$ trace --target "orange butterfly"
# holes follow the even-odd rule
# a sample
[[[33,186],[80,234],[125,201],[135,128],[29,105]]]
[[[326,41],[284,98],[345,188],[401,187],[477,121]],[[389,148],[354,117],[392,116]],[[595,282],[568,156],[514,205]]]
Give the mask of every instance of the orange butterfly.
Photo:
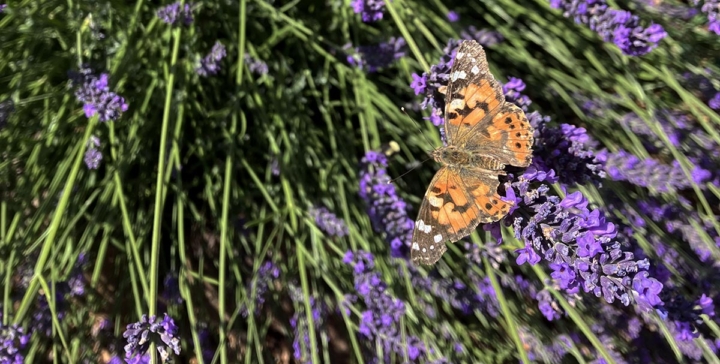
[[[447,249],[445,241],[455,242],[470,234],[481,223],[495,222],[507,215],[513,203],[502,200],[497,191],[499,184],[498,176],[507,174],[503,169],[507,165],[526,167],[532,162],[533,129],[522,110],[513,103],[505,102],[502,88],[489,71],[485,53],[481,45],[474,41],[463,41],[456,54],[446,91],[444,128],[448,145],[434,150],[431,157],[444,166],[436,173],[423,199],[413,233],[411,255],[413,262],[431,265],[436,263]]]

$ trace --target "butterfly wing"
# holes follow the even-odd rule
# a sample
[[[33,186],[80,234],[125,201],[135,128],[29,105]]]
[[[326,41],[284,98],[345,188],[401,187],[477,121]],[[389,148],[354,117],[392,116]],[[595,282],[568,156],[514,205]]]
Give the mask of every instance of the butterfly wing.
[[[531,163],[533,139],[533,130],[522,109],[511,103],[505,101],[502,88],[490,73],[485,53],[482,47],[476,41],[464,41],[458,49],[450,74],[450,80],[446,94],[446,129],[448,137],[448,144],[454,144],[470,151],[495,157],[500,163],[523,167],[527,166]]]
[[[503,105],[505,100],[501,85],[490,73],[485,53],[481,45],[474,41],[463,41],[458,48],[449,76],[449,80],[445,96],[445,127],[448,144],[460,145],[469,138],[471,129],[484,121],[487,115],[494,115],[497,109]]]
[[[496,221],[503,217],[509,210],[512,204],[501,200],[496,191],[499,183],[496,175],[481,173],[475,170],[444,167],[437,172],[430,185],[425,195],[414,227],[411,250],[411,258],[413,262],[430,265],[438,261],[446,250],[445,241],[455,242],[467,236],[476,228],[478,224]]]

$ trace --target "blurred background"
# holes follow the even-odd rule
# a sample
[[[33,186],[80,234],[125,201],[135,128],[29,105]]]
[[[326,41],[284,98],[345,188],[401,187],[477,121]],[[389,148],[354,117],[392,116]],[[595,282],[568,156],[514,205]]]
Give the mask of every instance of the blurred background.
[[[0,300],[0,363],[616,363],[719,363],[720,329],[713,307],[720,294],[720,115],[720,4],[717,0],[677,1],[549,0],[358,0],[290,1],[256,0],[183,2],[14,0],[0,5]],[[535,130],[533,164],[526,169],[508,167],[497,192],[516,206],[500,223],[482,225],[470,236],[452,245],[435,266],[417,266],[408,259],[412,230],[423,195],[438,166],[427,153],[443,145],[444,102],[438,88],[446,86],[455,51],[463,39],[483,44],[492,73],[502,85],[506,100],[522,107]]]

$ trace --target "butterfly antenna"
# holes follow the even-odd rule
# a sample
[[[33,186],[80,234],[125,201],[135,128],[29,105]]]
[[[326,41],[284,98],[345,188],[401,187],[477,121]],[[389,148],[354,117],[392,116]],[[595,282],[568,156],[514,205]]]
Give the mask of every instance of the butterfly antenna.
[[[399,176],[392,179],[387,182],[389,184],[390,184],[406,175],[426,162],[432,158],[433,157],[428,157],[420,163],[416,165],[409,169],[405,172]]]
[[[411,120],[416,127],[420,133],[425,138],[428,145],[432,147],[433,144],[431,140],[425,135],[424,131],[416,120],[409,116],[404,107],[401,107],[402,112]],[[432,150],[430,150],[426,152],[431,153],[434,148],[430,149]]]

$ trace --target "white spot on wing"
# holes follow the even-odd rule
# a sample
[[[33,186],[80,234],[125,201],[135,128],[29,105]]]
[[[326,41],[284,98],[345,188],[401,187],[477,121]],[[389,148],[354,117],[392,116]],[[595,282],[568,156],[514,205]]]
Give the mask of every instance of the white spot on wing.
[[[423,230],[426,234],[429,234],[431,232],[432,228],[433,227],[429,225],[425,225],[425,226]]]
[[[421,231],[424,231],[425,225],[423,220],[418,220],[416,223],[416,228]]]
[[[465,71],[456,71],[452,74],[451,79],[452,81],[456,81],[458,79],[465,79],[465,78],[467,75]]]
[[[417,242],[413,242],[412,247],[413,250],[419,250],[419,246]]]
[[[428,248],[430,248],[430,250],[434,250],[434,245],[432,245]]]
[[[464,53],[462,52],[457,52],[456,55],[456,59],[461,59],[464,55]]]
[[[455,109],[459,109],[464,107],[464,100],[459,99],[455,99],[451,101],[451,107]]]
[[[477,74],[481,71],[480,70],[476,65],[471,69],[471,73],[473,74]]]
[[[442,240],[442,235],[440,234],[438,234],[434,236],[434,240],[436,243],[440,243]]]
[[[424,253],[427,251],[424,247],[422,250],[423,254]]]

